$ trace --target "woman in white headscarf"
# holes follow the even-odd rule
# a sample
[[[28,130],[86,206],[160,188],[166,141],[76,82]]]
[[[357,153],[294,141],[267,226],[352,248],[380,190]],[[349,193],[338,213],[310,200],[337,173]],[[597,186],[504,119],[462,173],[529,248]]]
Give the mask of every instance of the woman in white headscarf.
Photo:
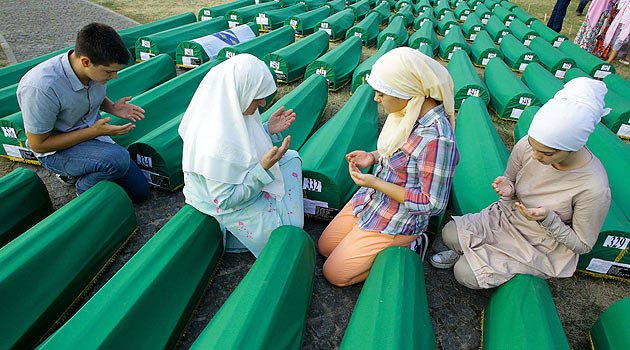
[[[377,150],[357,150],[346,155],[351,177],[361,188],[326,228],[319,240],[319,252],[327,258],[322,270],[328,281],[338,286],[346,286],[365,280],[377,254],[388,246],[401,246],[410,247],[424,257],[428,241],[425,233],[430,216],[439,215],[446,207],[452,183],[452,179],[459,157],[451,124],[454,120],[453,82],[448,72],[441,64],[418,51],[410,48],[397,48],[380,57],[373,65],[368,82],[375,91],[374,100],[383,107],[388,116],[377,142]],[[367,168],[373,165],[377,165],[375,175],[360,173],[359,168]]]
[[[265,106],[265,98],[276,90],[274,79],[266,65],[256,57],[248,54],[240,54],[211,69],[201,82],[180,124],[179,133],[183,140],[183,168],[185,184],[183,192],[187,203],[202,212],[215,217],[226,234],[225,239],[226,251],[231,252],[249,250],[257,257],[265,246],[272,231],[282,225],[303,226],[302,182],[301,161],[296,151],[289,150],[290,136],[285,137],[280,148],[273,146],[271,136],[278,140],[282,140],[281,132],[287,129],[296,118],[292,110],[285,111],[283,107],[274,112],[267,123],[262,125],[258,109]]]
[[[584,145],[605,112],[604,97],[607,91],[604,83],[588,78],[578,78],[571,81],[536,113],[527,135],[515,144],[510,156],[504,175],[496,178],[492,186],[501,199],[478,213],[455,217],[442,229],[442,240],[451,249],[432,256],[429,262],[437,268],[454,268],[454,275],[460,284],[473,289],[497,287],[510,279],[516,274],[529,274],[544,278],[572,276],[576,269],[579,255],[589,252],[595,244],[610,204],[610,191],[606,172],[599,160]]]

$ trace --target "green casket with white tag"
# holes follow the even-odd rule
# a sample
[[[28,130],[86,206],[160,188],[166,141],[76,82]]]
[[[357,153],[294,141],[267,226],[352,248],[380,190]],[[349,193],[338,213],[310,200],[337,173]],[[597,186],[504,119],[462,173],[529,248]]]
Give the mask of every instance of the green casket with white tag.
[[[492,10],[497,6],[499,6],[500,2],[499,0],[485,0],[484,2],[485,6],[486,6],[491,10]]]
[[[339,12],[332,15],[320,22],[318,26],[318,30],[324,31],[328,33],[330,41],[336,41],[345,38],[346,32],[354,23],[354,14],[353,10],[349,9],[344,10]]]
[[[628,326],[630,323],[630,297],[626,297],[615,302],[611,305],[602,313],[589,332],[589,337],[594,350],[624,350],[630,343],[630,332],[628,332]]]
[[[263,123],[268,121],[272,113],[284,106],[286,110],[293,109],[296,114],[296,119],[288,129],[282,132],[283,136],[291,135],[290,149],[299,150],[307,140],[314,132],[316,127],[319,123],[325,109],[328,99],[328,86],[327,81],[322,75],[314,74],[307,78],[299,85],[281,98],[276,102],[265,112],[261,114],[261,119]],[[278,142],[274,144],[279,147],[282,142]]]
[[[549,349],[566,350],[570,349],[564,330],[550,291],[546,281],[536,276],[519,274],[496,289],[486,305],[482,315],[482,342],[481,349],[485,350],[504,349],[518,350],[533,349]]]
[[[218,349],[223,350],[254,349],[301,349],[306,328],[306,322],[313,289],[316,257],[315,245],[307,232],[299,228],[291,226],[281,226],[273,231],[266,246],[247,274],[217,312],[189,349],[196,350]]]
[[[192,23],[147,36],[140,37],[136,42],[135,47],[135,54],[137,62],[148,60],[162,53],[168,54],[174,61],[177,45],[184,40],[189,40],[225,30],[228,26],[225,17],[218,17],[205,21]]]
[[[405,46],[408,40],[408,33],[405,27],[403,17],[397,16],[390,19],[389,24],[385,29],[379,33],[377,40],[377,48],[381,47],[385,41],[390,40],[394,40],[397,46]]]
[[[482,98],[486,105],[490,102],[490,97],[486,87],[482,80],[477,73],[469,57],[464,51],[460,50],[461,51],[455,51],[452,56],[447,68],[453,80],[454,86],[455,109],[459,109],[462,101],[471,96],[474,96]]]
[[[0,249],[8,243],[26,231],[52,213],[53,209],[49,195],[45,185],[35,172],[24,168],[18,168],[0,178]]]
[[[477,5],[475,12],[480,18],[483,24],[486,25],[489,19],[493,14],[487,6],[486,6],[482,2]]]
[[[397,11],[399,10],[403,7],[413,5],[413,1],[411,0],[398,0],[396,3],[394,8],[396,12]]]
[[[436,27],[438,22],[434,15],[432,10],[430,11],[429,12],[428,10],[423,13],[417,16],[414,20],[413,28],[417,30],[418,29],[426,22],[429,21],[432,23],[433,28],[435,28]]]
[[[198,13],[198,21],[202,21],[211,19],[217,17],[223,16],[227,16],[230,11],[255,4],[255,0],[233,0],[231,2],[215,6],[201,8]]]
[[[427,10],[433,11],[433,8],[428,0],[417,0],[413,6],[414,6],[414,11],[416,15],[416,16],[423,13],[425,11],[429,11]]]
[[[310,11],[324,6],[328,3],[327,2],[326,0],[299,0],[301,1],[297,1],[297,3],[302,3],[306,5],[307,7],[307,11]],[[287,7],[287,4],[283,2],[283,6]]]
[[[454,52],[459,51],[464,51],[468,56],[470,53],[470,48],[459,25],[456,25],[449,30],[445,37],[441,40],[439,48],[439,54],[440,58],[447,61],[450,60]]]
[[[39,347],[40,350],[66,348],[82,349],[163,348],[172,348],[178,343],[217,267],[223,253],[222,230],[215,219],[198,211],[186,204],[71,318]]]
[[[294,81],[303,77],[307,66],[325,53],[329,47],[328,35],[324,32],[319,31],[301,40],[264,56],[263,60],[276,74],[276,78],[278,82],[289,83]]]
[[[455,9],[455,15],[458,20],[462,22],[467,20],[468,16],[472,13],[472,11],[468,5],[463,1],[459,3]]]
[[[299,3],[294,5],[287,7],[276,9],[272,9],[259,12],[255,20],[260,32],[269,32],[273,30],[277,29],[283,26],[285,21],[288,17],[307,12],[307,5]]]
[[[508,34],[503,37],[500,45],[500,49],[503,54],[505,63],[512,69],[515,71],[521,72],[525,70],[529,63],[538,62],[538,58],[536,54],[525,46],[516,38],[512,34]]]
[[[518,6],[506,0],[502,0],[499,5],[505,8],[510,11],[512,11],[516,8],[518,7]]]
[[[439,46],[439,42],[433,26],[431,22],[427,21],[415,32],[410,36],[409,41],[409,47],[414,48],[418,48],[423,45],[428,45],[431,49],[433,53],[437,52]]]
[[[610,63],[608,63],[589,53],[577,45],[567,40],[561,43],[559,47],[559,50],[571,58],[576,62],[576,66],[594,78],[601,80],[610,74],[615,73],[615,67]]]
[[[619,75],[615,74],[611,74],[606,76],[603,80],[609,89],[617,93],[618,94],[630,99],[630,82]]]
[[[550,43],[555,47],[559,47],[561,43],[569,40],[566,36],[558,33],[552,29],[546,26],[547,25],[539,20],[535,19],[529,23],[530,28],[538,33],[540,37],[544,39]],[[524,21],[526,24],[528,22]]]
[[[441,19],[445,14],[449,12],[453,13],[453,11],[451,8],[448,0],[439,0],[436,6],[434,6],[434,11],[436,18]]]
[[[332,0],[327,2],[326,2],[325,6],[330,7],[331,11],[331,14],[343,11],[344,10],[346,5],[346,1],[344,0]]]
[[[477,14],[473,12],[467,18],[462,25],[462,29],[464,33],[466,40],[473,41],[475,40],[479,31],[483,30],[484,26],[481,21],[481,20]]]
[[[362,84],[366,84],[373,65],[379,57],[393,49],[397,47],[395,41],[391,40],[386,40],[377,52],[369,57],[358,66],[354,71],[351,86],[351,94]]]
[[[0,347],[4,349],[15,348],[33,348],[49,332],[61,323],[69,309],[84,297],[100,274],[137,228],[135,212],[130,199],[122,188],[112,182],[102,181],[91,188],[0,249],[0,327],[2,331]]]
[[[551,44],[538,36],[531,41],[529,48],[538,56],[540,65],[542,65],[557,78],[563,79],[568,70],[575,66],[575,61],[571,58],[556,48]]]
[[[355,69],[358,65],[362,54],[361,47],[361,39],[355,36],[347,39],[335,48],[319,58],[307,66],[305,74],[305,79],[311,75],[316,74],[324,76],[328,81],[329,90],[334,91],[339,89],[349,82]]]
[[[438,23],[437,26],[437,30],[440,35],[445,36],[452,27],[459,26],[457,19],[453,13],[451,12],[447,12]]]
[[[395,17],[402,17],[404,21],[404,26],[408,28],[412,26],[414,21],[413,10],[414,9],[410,6],[407,6],[403,7],[394,14],[389,18],[389,22],[392,22]]]
[[[354,26],[349,29],[346,33],[346,38],[353,36],[357,36],[361,39],[363,46],[371,46],[376,43],[377,38],[379,31],[380,18],[379,13],[374,13],[369,14],[360,22]]]
[[[260,12],[276,9],[280,9],[283,5],[279,2],[273,1],[269,1],[267,2],[254,4],[252,5],[246,6],[231,10],[227,14],[228,27],[232,28],[249,22],[255,22],[255,19]]]
[[[473,63],[477,66],[485,67],[492,58],[496,58],[503,59],[503,55],[499,49],[497,48],[489,34],[484,30],[482,30],[477,33],[477,36],[471,46],[471,55]]]
[[[378,132],[378,108],[374,98],[374,90],[366,83],[357,88],[352,96],[344,106],[329,120],[313,134],[300,150],[302,161],[304,184],[304,210],[307,215],[329,220],[333,218],[352,196],[358,187],[352,180],[348,171],[348,164],[345,158],[346,154],[355,150],[375,151]]]
[[[520,7],[517,6],[510,10],[513,14],[514,14],[516,18],[520,20],[528,26],[530,26],[532,22],[533,22],[537,19],[536,18],[527,12],[520,8]]]
[[[538,33],[534,30],[530,28],[518,18],[515,18],[510,25],[510,30],[513,35],[522,43],[527,47],[529,47],[531,42],[534,38],[538,37]]]
[[[367,14],[370,10],[370,8],[371,0],[362,0],[348,6],[349,9],[353,10],[355,18],[355,20],[359,21],[363,19]]]
[[[498,116],[504,119],[515,120],[519,118],[521,113],[528,107],[533,106],[540,105],[540,102],[527,86],[517,78],[508,66],[500,59],[495,58],[490,60],[486,66],[484,80],[491,96],[491,100],[490,104],[497,113]]]
[[[423,264],[418,254],[405,247],[389,247],[380,252],[376,257],[368,277],[363,286],[339,349],[385,350],[408,349],[436,349],[436,343],[426,295]]]
[[[515,16],[512,12],[505,8],[501,6],[495,6],[492,10],[493,14],[499,18],[508,28],[509,26],[510,28],[512,20],[516,17]]]
[[[281,48],[283,48],[295,42],[295,33],[292,27],[288,26],[283,26],[283,27],[245,42],[232,46],[227,46],[220,50],[216,58],[221,61],[231,58],[239,54],[246,53],[251,54],[261,59],[266,55]]]
[[[503,175],[509,157],[509,153],[493,125],[484,100],[478,97],[471,96],[465,99],[458,112],[456,132],[456,136],[460,155],[460,162],[454,174],[451,196],[451,207],[453,215],[461,215],[469,213],[477,213],[499,199],[498,195],[492,189],[491,184],[497,176]]]
[[[379,16],[379,24],[386,24],[391,14],[390,11],[391,7],[389,3],[387,2],[382,2],[373,9],[368,12],[368,14],[373,13],[377,13]]]
[[[331,9],[326,6],[320,8],[288,17],[285,21],[285,26],[289,25],[294,28],[296,36],[305,36],[313,33],[317,27],[319,23],[328,17],[331,13]]]
[[[502,21],[497,17],[493,15],[489,18],[487,23],[485,29],[491,37],[495,44],[500,44],[504,36],[511,33],[508,27],[506,27]]]
[[[532,63],[527,66],[522,75],[521,79],[537,97],[542,104],[544,104],[552,98],[559,91],[564,87],[564,84],[538,63]]]

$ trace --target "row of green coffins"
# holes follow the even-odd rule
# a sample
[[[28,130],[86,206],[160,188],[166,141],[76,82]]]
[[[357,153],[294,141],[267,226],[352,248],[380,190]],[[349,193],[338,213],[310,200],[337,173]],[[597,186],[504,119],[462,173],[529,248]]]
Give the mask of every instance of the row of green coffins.
[[[164,55],[157,57],[151,61],[135,65],[120,71],[118,78],[107,83],[107,96],[114,101],[122,97],[140,94],[157,86],[175,77],[176,73],[173,63],[169,56]],[[4,146],[0,150],[0,156],[14,160],[39,164],[31,151],[26,146],[26,136],[21,112],[17,112],[0,119],[0,125],[2,128],[3,132],[0,136],[0,143]],[[120,119],[121,125],[129,121]]]

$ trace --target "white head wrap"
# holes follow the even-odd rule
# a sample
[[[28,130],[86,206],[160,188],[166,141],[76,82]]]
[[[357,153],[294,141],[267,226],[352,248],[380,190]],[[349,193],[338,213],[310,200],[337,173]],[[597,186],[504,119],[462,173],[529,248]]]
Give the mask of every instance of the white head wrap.
[[[241,184],[247,173],[273,146],[270,138],[262,125],[259,112],[244,117],[243,113],[254,100],[264,98],[272,94],[277,89],[273,77],[264,63],[253,55],[240,54],[211,69],[199,85],[184,115],[179,128],[179,133],[183,140],[183,154],[182,165],[183,171],[197,173],[210,180],[233,184]],[[270,170],[276,179],[266,186],[262,190],[281,198],[284,194],[283,178],[277,163]]]
[[[379,154],[385,157],[389,157],[405,143],[409,136],[418,117],[425,99],[429,97],[442,102],[445,110],[453,126],[455,122],[454,109],[453,81],[446,68],[436,61],[417,50],[406,47],[400,47],[392,50],[380,57],[374,64],[367,81],[374,89],[382,93],[409,101],[403,110],[389,114],[381,132],[377,143]]]
[[[572,80],[565,85],[563,89],[557,92],[553,98],[546,103],[535,115],[528,131],[528,135],[545,146],[558,150],[569,151],[577,151],[585,145],[590,135],[603,116],[608,113],[609,109],[604,108],[604,98],[607,92],[607,87],[603,82],[584,77],[580,77]]]

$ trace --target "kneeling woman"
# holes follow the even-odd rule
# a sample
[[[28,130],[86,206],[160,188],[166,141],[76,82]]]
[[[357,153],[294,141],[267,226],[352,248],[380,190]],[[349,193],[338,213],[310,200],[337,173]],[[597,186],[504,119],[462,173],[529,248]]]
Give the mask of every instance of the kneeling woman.
[[[389,246],[412,246],[423,256],[426,251],[427,238],[424,232],[427,228],[430,216],[438,215],[446,208],[453,176],[459,157],[449,116],[454,124],[453,82],[447,70],[436,61],[411,48],[397,48],[383,55],[373,66],[368,82],[375,90],[375,101],[381,104],[388,116],[377,143],[378,149],[372,152],[356,151],[347,154],[350,176],[361,188],[326,228],[319,240],[319,250],[322,255],[328,257],[323,268],[324,275],[329,282],[338,286],[346,286],[365,280],[378,253]],[[361,173],[358,168],[367,168],[377,164],[375,175]]]
[[[276,90],[274,79],[265,64],[254,56],[242,53],[222,63],[211,69],[200,84],[182,120],[178,131],[184,142],[182,167],[184,172],[185,187],[183,191],[187,203],[202,212],[215,217],[226,234],[225,248],[227,252],[244,251],[243,246],[257,257],[265,246],[272,231],[282,225],[303,226],[303,211],[301,161],[296,151],[289,150],[290,135],[283,140],[281,147],[273,147],[271,135],[281,141],[280,133],[288,128],[295,119],[295,113],[282,107],[272,114],[268,122],[263,125],[258,110],[258,106],[265,106],[265,98]]]
[[[538,111],[533,120],[527,136],[518,141],[511,153],[504,175],[496,178],[492,185],[501,198],[479,213],[455,217],[442,230],[442,240],[451,249],[434,255],[429,262],[437,268],[454,267],[454,274],[459,283],[473,289],[497,287],[510,279],[516,274],[529,274],[543,278],[572,276],[576,269],[579,255],[589,252],[595,243],[610,205],[610,191],[606,172],[599,160],[584,145],[604,113],[604,97],[607,91],[604,83],[587,78],[579,78],[571,81]]]

